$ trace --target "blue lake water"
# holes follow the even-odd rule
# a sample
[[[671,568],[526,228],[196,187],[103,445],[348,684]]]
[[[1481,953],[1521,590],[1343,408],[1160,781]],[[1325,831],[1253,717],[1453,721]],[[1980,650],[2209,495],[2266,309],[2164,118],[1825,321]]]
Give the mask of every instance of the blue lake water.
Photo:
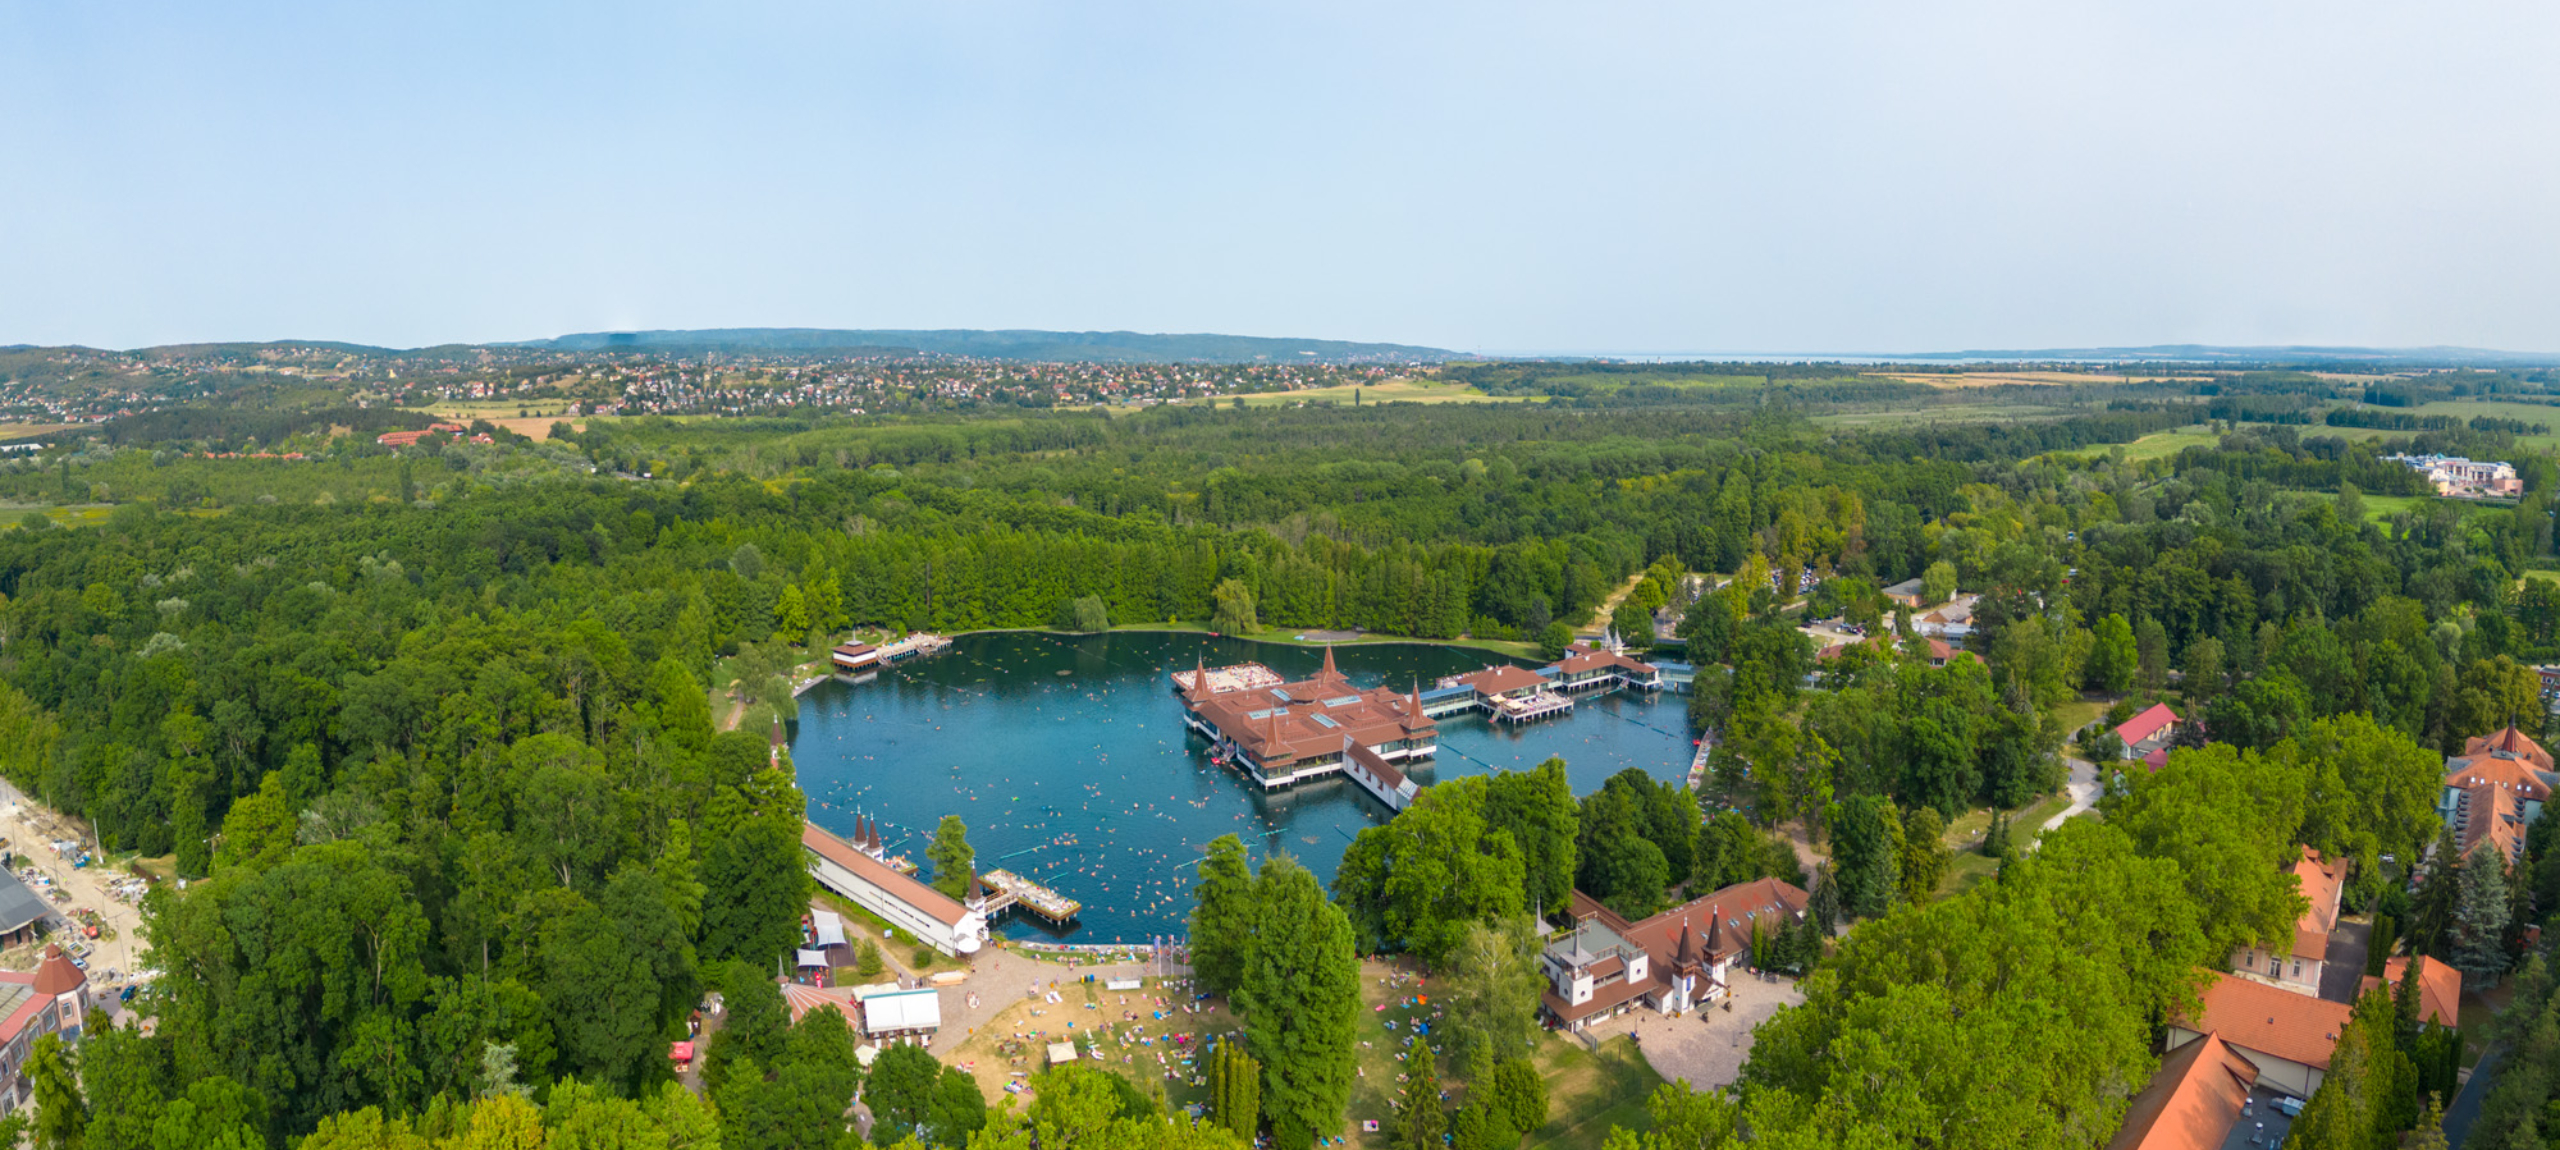
[[[980,870],[1006,868],[1050,885],[1085,905],[1079,922],[1062,932],[1018,911],[996,925],[1005,935],[1116,943],[1185,932],[1193,867],[1204,844],[1225,833],[1243,837],[1257,862],[1270,850],[1289,853],[1329,884],[1344,849],[1360,829],[1386,822],[1387,809],[1347,780],[1334,777],[1269,794],[1206,759],[1206,742],[1187,730],[1167,676],[1174,670],[1256,660],[1295,680],[1320,667],[1321,651],[1185,633],[1127,632],[1081,638],[1024,631],[960,637],[948,652],[883,671],[872,682],[826,682],[802,696],[792,753],[814,822],[848,835],[858,814],[878,819],[889,847],[920,862],[940,817],[957,813],[967,825]],[[1407,768],[1422,783],[1565,759],[1576,793],[1591,793],[1610,775],[1632,765],[1673,781],[1684,776],[1691,754],[1680,696],[1584,699],[1570,717],[1499,729],[1474,714],[1441,719],[1438,757]],[[1498,656],[1456,648],[1403,644],[1336,647],[1337,667],[1359,685],[1428,686],[1435,676],[1481,668]]]

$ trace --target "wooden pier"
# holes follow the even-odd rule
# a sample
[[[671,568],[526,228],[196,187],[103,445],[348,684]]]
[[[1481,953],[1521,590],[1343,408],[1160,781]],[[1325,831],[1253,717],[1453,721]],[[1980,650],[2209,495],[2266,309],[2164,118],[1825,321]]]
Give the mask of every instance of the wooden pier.
[[[986,871],[977,877],[990,891],[985,911],[990,916],[1016,906],[1025,907],[1054,923],[1063,924],[1073,921],[1081,911],[1081,902],[1062,895],[1048,887],[1003,869]]]
[[[1175,691],[1187,693],[1195,689],[1195,680],[1205,674],[1211,695],[1240,690],[1261,689],[1282,685],[1286,680],[1279,673],[1258,662],[1246,662],[1222,667],[1174,671],[1169,676]]]

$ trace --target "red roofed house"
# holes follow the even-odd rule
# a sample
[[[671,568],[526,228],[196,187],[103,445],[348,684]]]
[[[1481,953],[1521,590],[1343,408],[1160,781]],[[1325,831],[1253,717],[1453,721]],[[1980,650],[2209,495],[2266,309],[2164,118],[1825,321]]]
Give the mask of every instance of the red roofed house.
[[[2463,982],[2460,970],[2442,961],[2422,959],[2419,977],[2420,999],[2420,1021],[2452,1028],[2459,1027],[2459,1005]],[[2388,960],[2382,977],[2368,976],[2361,980],[2359,995],[2380,987],[2387,987],[2395,996],[2410,959],[2402,957]]]
[[[2263,980],[2300,994],[2319,996],[2329,937],[2336,925],[2348,862],[2323,858],[2318,852],[2305,847],[2303,857],[2292,869],[2309,907],[2297,922],[2288,946],[2282,950],[2247,947],[2234,951],[2230,964],[2233,971],[2246,977]]]
[[[2351,1006],[2303,995],[2250,979],[2222,977],[2205,989],[2198,1017],[2173,1020],[2168,1028],[2167,1047],[2171,1052],[2212,1035],[2241,1054],[2258,1071],[2258,1086],[2307,1100],[2325,1079],[2339,1034],[2351,1016]]]
[[[2259,1076],[2255,1066],[2215,1036],[2207,1035],[2202,1041],[2191,1042],[2167,1055],[2145,1089],[2131,1100],[2122,1126],[2106,1150],[2219,1150],[2238,1122]]]
[[[2137,759],[2150,750],[2165,747],[2174,735],[2180,719],[2166,704],[2155,704],[2115,729],[2114,733],[2122,745],[2122,758]]]
[[[11,1113],[28,1102],[32,1089],[20,1073],[34,1040],[46,1034],[60,1033],[66,1043],[78,1043],[89,1004],[85,974],[69,960],[58,945],[48,945],[35,972],[0,971],[0,1114]]]
[[[1809,900],[1806,891],[1768,877],[1728,887],[1633,924],[1578,890],[1569,908],[1576,926],[1551,936],[1540,958],[1549,985],[1542,999],[1542,1013],[1557,1026],[1577,1032],[1594,1021],[1642,1007],[1669,1013],[1701,1008],[1727,995],[1730,964],[1748,953],[1755,924],[1772,935],[1781,923],[1801,916]]]
[[[2485,843],[2493,844],[2512,865],[2525,849],[2525,829],[2538,816],[2560,779],[2549,753],[2511,725],[2495,734],[2467,739],[2464,755],[2449,759],[2438,813],[2455,832],[2462,856],[2468,858]]]

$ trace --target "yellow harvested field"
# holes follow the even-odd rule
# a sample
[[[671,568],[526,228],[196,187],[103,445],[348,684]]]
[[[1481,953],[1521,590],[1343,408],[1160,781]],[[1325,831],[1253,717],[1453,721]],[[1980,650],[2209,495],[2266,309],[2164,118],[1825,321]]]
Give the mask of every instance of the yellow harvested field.
[[[2022,372],[1898,373],[1894,372],[1874,372],[1871,376],[1950,389],[2014,385],[2068,385],[2117,384],[2171,380],[2188,381],[2209,378],[2200,376],[2177,376],[2152,373],[2099,373],[2056,371],[2026,371]]]
[[[75,425],[59,423],[0,423],[0,441],[20,439],[64,430]]]

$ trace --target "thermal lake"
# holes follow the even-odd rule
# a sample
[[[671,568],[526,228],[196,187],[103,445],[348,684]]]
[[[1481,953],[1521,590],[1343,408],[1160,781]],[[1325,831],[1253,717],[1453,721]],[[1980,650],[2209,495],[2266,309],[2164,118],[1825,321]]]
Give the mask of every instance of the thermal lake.
[[[1086,637],[1015,631],[959,637],[947,652],[884,670],[869,682],[829,681],[802,695],[792,753],[813,822],[849,836],[857,814],[877,818],[889,848],[919,862],[941,816],[955,813],[967,824],[980,871],[1004,868],[1049,885],[1084,904],[1079,922],[1062,932],[1019,910],[995,924],[1005,936],[1085,942],[1134,942],[1186,931],[1194,864],[1207,841],[1231,832],[1246,841],[1256,863],[1272,850],[1289,853],[1329,884],[1344,848],[1361,829],[1386,822],[1387,809],[1347,779],[1333,777],[1271,793],[1208,761],[1206,741],[1186,730],[1168,675],[1178,669],[1256,661],[1295,681],[1319,668],[1322,650],[1181,633],[1122,632]],[[1405,766],[1419,783],[1532,766],[1560,756],[1579,795],[1631,765],[1672,781],[1684,777],[1691,755],[1681,696],[1624,694],[1583,699],[1570,716],[1500,729],[1474,713],[1440,719],[1438,757]],[[1501,658],[1489,652],[1419,644],[1337,646],[1336,666],[1358,686],[1429,687],[1436,676],[1475,670]]]

